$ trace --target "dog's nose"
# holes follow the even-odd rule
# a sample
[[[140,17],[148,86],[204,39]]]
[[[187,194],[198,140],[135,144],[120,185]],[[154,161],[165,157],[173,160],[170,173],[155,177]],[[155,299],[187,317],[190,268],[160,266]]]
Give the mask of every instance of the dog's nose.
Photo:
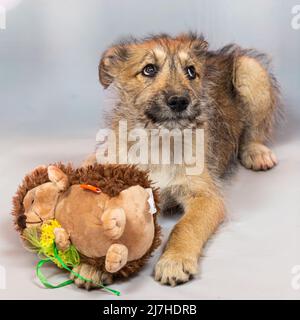
[[[190,100],[188,97],[184,96],[182,96],[172,95],[167,98],[167,104],[171,109],[175,111],[180,112],[186,109],[190,102]]]

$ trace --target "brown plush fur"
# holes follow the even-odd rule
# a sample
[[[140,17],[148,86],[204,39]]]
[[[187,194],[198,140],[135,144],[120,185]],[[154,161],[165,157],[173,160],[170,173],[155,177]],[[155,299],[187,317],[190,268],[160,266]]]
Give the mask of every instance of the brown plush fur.
[[[99,66],[100,81],[105,88],[110,86],[114,88],[117,96],[114,107],[106,124],[117,132],[119,120],[127,120],[129,130],[136,127],[149,129],[158,128],[174,129],[201,128],[205,129],[205,168],[200,176],[186,176],[183,165],[149,165],[151,176],[162,189],[162,211],[184,211],[184,214],[172,232],[164,253],[155,268],[155,278],[162,283],[174,285],[187,281],[197,270],[197,261],[208,238],[223,220],[225,212],[220,186],[225,177],[228,177],[235,167],[239,158],[245,167],[255,170],[266,170],[272,168],[277,162],[274,153],[263,144],[271,138],[274,124],[279,113],[279,91],[277,83],[270,70],[266,56],[258,53],[254,50],[245,50],[235,45],[229,45],[217,51],[209,51],[207,43],[202,36],[194,34],[183,34],[176,37],[160,35],[140,40],[130,39],[113,46],[104,53]],[[171,95],[188,98],[189,105],[181,112],[174,112],[166,102]],[[154,65],[156,72],[152,77],[145,76],[144,69],[149,64]],[[196,70],[196,76],[192,79],[188,77],[188,69],[191,65]]]
[[[118,165],[96,165],[83,168],[74,169],[71,164],[65,165],[58,163],[57,166],[68,176],[71,185],[78,184],[90,184],[99,187],[105,193],[111,197],[116,196],[123,190],[135,185],[139,185],[145,188],[150,188],[152,184],[148,177],[147,173],[138,169],[134,166]],[[48,181],[47,167],[39,167],[25,177],[22,183],[19,187],[13,199],[13,211],[15,226],[21,234],[25,227],[25,220],[23,204],[23,200],[28,191]],[[160,245],[160,228],[157,222],[157,215],[154,215],[155,229],[155,237],[151,247],[142,258],[134,261],[128,262],[126,266],[121,269],[114,277],[127,277],[132,274],[137,272],[147,261],[153,251]],[[81,262],[97,267],[100,271],[104,269],[104,258],[94,259],[81,256]],[[156,188],[153,191],[155,201],[158,205],[158,192]]]

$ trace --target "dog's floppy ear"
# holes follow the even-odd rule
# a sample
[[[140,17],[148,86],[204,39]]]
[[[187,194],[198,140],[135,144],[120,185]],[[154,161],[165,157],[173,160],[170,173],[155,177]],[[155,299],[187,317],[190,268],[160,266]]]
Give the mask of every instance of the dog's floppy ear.
[[[105,51],[100,61],[99,68],[99,79],[104,88],[107,88],[114,80],[116,76],[120,70],[122,63],[126,61],[128,57],[128,48],[126,44],[121,44],[114,46]]]

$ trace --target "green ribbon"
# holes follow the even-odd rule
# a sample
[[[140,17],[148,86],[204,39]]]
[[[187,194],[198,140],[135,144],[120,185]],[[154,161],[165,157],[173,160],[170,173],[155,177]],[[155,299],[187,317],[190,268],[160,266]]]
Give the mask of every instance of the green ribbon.
[[[43,274],[41,270],[42,266],[47,263],[52,262],[53,262],[50,256],[45,259],[42,259],[37,263],[36,268],[36,272],[37,276],[43,285],[47,288],[60,288],[71,284],[75,281],[70,279],[61,283],[57,285],[53,285],[49,283],[47,279]],[[120,292],[116,290],[114,290],[101,284],[93,282],[91,279],[88,279],[75,272],[66,265],[59,255],[57,248],[55,243],[53,244],[54,248],[54,258],[58,260],[62,267],[68,271],[73,274],[78,278],[84,281],[92,283],[98,287],[103,289],[108,292],[115,294],[116,296],[120,296]]]

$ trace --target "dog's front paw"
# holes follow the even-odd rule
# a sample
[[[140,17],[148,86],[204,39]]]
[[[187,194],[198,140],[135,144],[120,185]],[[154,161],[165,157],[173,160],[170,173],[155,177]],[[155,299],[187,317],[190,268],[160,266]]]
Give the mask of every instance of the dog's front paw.
[[[93,289],[94,288],[98,288],[99,284],[106,285],[111,284],[113,281],[113,277],[112,275],[108,273],[98,269],[95,267],[88,264],[83,263],[73,268],[73,271],[77,273],[81,276],[87,279],[91,280],[91,282],[82,280],[72,273],[70,277],[79,288],[83,288],[87,290]]]
[[[155,270],[155,280],[161,283],[167,285],[175,286],[179,284],[184,283],[190,280],[192,276],[196,274],[198,267],[197,258],[187,257],[183,256],[164,253],[156,265]]]

